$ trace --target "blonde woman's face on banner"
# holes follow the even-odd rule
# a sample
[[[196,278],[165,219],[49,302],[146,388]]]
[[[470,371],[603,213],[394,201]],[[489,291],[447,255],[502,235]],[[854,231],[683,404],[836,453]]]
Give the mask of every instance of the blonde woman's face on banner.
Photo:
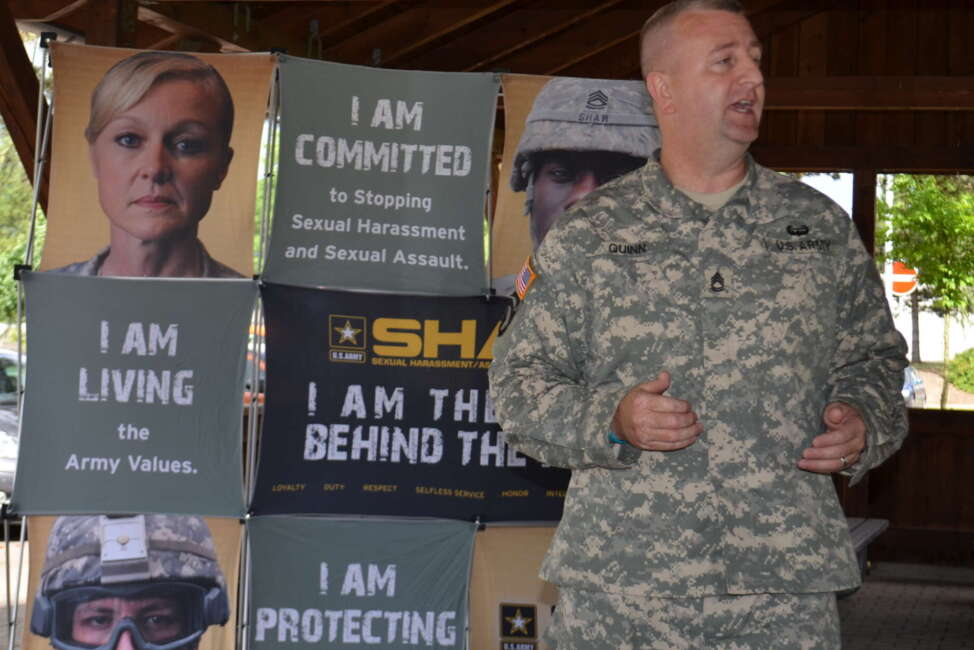
[[[209,209],[213,192],[218,189],[226,174],[233,153],[224,143],[221,107],[213,91],[206,85],[190,80],[170,80],[158,83],[134,106],[114,116],[90,146],[90,158],[98,186],[99,200],[116,236],[123,233],[137,240],[152,241],[196,232],[197,225]]]

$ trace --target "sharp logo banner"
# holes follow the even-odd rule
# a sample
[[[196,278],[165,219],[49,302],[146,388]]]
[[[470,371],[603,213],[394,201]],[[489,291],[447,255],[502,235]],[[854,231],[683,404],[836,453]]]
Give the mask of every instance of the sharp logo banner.
[[[251,553],[251,640],[255,650],[379,647],[388,649],[411,648],[466,648],[467,589],[475,525],[467,522],[441,522],[340,521],[317,518],[277,517],[255,517],[248,524]]]
[[[280,60],[281,136],[278,188],[270,248],[264,276],[269,281],[290,284],[461,295],[482,294],[487,286],[483,234],[492,126],[499,83],[495,75],[386,70],[284,57]]]
[[[241,424],[245,343],[257,289],[251,281],[93,278],[47,273],[25,273],[29,355],[20,454],[13,504],[17,512],[34,514],[75,513],[180,512],[238,517],[244,511],[241,478]]]
[[[334,513],[427,516],[490,520],[558,520],[568,472],[543,467],[506,446],[489,398],[486,370],[492,358],[492,348],[507,308],[507,299],[447,298],[359,294],[266,285],[262,289],[267,331],[267,399],[257,484],[252,510],[256,513]]]

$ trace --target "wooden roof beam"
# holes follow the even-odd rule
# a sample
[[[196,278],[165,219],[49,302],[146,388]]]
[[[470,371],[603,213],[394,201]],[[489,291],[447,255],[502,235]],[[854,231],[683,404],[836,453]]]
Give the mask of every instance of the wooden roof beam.
[[[485,19],[517,3],[519,0],[500,0],[484,8],[456,18],[442,27],[433,30],[428,34],[413,41],[408,45],[383,58],[383,65],[392,64],[412,54],[443,40],[450,35],[468,26]]]
[[[7,4],[10,12],[17,20],[35,22],[55,22],[81,9],[88,4],[90,0],[8,0]]]
[[[974,76],[830,76],[826,77],[766,77],[767,89],[764,110],[889,111],[974,111]]]
[[[956,147],[912,147],[891,145],[881,146],[826,146],[804,145],[771,145],[757,142],[749,150],[760,164],[781,171],[829,172],[834,171],[874,170],[884,173],[974,173],[974,146]]]
[[[224,21],[217,20],[205,27],[199,26],[178,20],[171,16],[145,6],[138,6],[138,20],[164,31],[185,38],[214,43],[220,51],[229,52],[245,52],[249,50],[223,35],[222,36],[214,32]],[[215,11],[221,8],[210,6],[209,10]],[[232,17],[227,24],[232,25]]]
[[[14,16],[5,2],[0,2],[0,78],[5,80],[0,86],[0,113],[30,182],[34,183],[34,163],[36,152],[37,108],[39,83],[19,35]],[[46,166],[40,182],[39,202],[42,208],[46,210],[48,190],[48,169]],[[45,115],[48,108],[45,103],[44,110]]]
[[[606,11],[619,4],[625,0],[610,0],[577,14],[568,20],[557,23],[546,29],[542,29],[532,36],[465,67],[463,71],[471,72],[485,69],[493,63],[522,50],[537,44],[591,18],[595,15]]]

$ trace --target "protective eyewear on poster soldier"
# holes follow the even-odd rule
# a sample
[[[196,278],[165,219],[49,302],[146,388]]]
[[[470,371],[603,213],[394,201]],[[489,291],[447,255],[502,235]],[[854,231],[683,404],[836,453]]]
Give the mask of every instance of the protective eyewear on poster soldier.
[[[175,650],[193,643],[202,636],[217,605],[214,601],[220,590],[205,588],[192,583],[171,582],[146,585],[131,585],[110,587],[92,586],[67,589],[52,597],[52,644],[59,650],[114,650],[125,630],[130,632],[132,644],[136,650]]]

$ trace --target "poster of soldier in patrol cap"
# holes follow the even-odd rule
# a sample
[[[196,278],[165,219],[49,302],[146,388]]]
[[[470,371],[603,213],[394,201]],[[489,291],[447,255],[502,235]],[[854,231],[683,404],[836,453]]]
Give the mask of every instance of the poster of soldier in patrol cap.
[[[514,286],[514,276],[563,211],[595,188],[642,166],[659,145],[659,131],[643,81],[609,80],[508,74],[502,77],[505,112],[505,139],[496,210],[492,230],[492,273],[494,289],[499,294],[510,294]]]
[[[79,515],[54,517],[38,516],[28,518],[31,541],[29,603],[23,640],[23,650],[232,650],[234,646],[237,579],[242,526],[236,518],[218,519],[189,515],[143,514],[127,516]]]

